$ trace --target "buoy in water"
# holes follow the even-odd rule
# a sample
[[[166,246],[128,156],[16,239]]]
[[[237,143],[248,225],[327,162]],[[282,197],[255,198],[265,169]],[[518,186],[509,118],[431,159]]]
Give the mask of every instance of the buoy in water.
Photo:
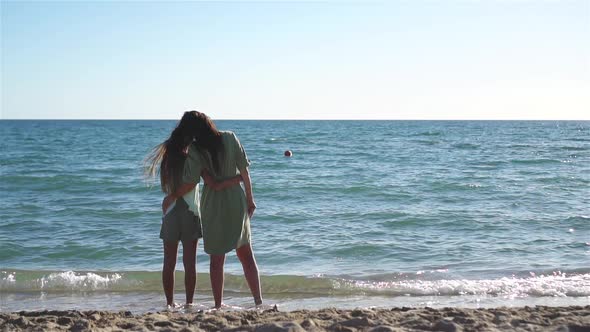
[[[293,153],[292,152],[291,150],[287,150],[284,152],[284,156],[287,157],[291,157]]]

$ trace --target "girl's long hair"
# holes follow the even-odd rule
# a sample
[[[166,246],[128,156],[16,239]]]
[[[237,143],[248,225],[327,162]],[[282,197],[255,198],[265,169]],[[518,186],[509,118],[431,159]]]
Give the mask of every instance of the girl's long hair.
[[[190,119],[193,116],[186,111],[185,113],[167,140],[160,144],[154,147],[145,160],[145,171],[147,176],[154,177],[159,173],[161,187],[163,192],[169,194],[175,192],[182,184],[183,169],[186,158],[186,152],[192,140],[192,136],[188,131]]]
[[[185,113],[167,140],[153,148],[145,160],[145,171],[147,176],[154,177],[159,173],[161,187],[163,192],[168,194],[173,193],[182,185],[183,169],[186,156],[187,150],[191,143],[195,145],[202,150],[208,152],[215,173],[219,173],[220,167],[220,160],[223,149],[220,133],[210,118],[203,113],[195,111],[190,111]]]
[[[220,167],[223,149],[221,134],[217,129],[213,121],[205,114],[200,112],[192,111],[196,117],[194,122],[191,122],[191,126],[190,130],[193,135],[194,143],[198,148],[207,152],[211,159],[212,167],[213,167],[212,171],[217,174],[220,172],[221,166]]]

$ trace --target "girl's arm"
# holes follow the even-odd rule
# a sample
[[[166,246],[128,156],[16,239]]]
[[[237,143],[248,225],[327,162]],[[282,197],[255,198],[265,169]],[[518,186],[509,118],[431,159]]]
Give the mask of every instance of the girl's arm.
[[[206,170],[202,170],[201,176],[203,179],[205,184],[210,187],[214,190],[217,191],[225,189],[235,185],[239,184],[241,180],[241,176],[236,176],[232,178],[219,182],[215,181],[215,180]]]
[[[163,213],[165,213],[169,206],[177,199],[183,196],[187,193],[194,189],[196,187],[196,183],[184,183],[178,188],[177,188],[175,192],[168,195],[163,199],[162,206]]]
[[[256,204],[255,204],[252,191],[252,187],[251,180],[248,168],[246,166],[244,169],[240,169],[240,174],[243,181],[246,195],[248,210],[248,214],[250,218],[251,218],[256,208]]]
[[[216,182],[210,174],[204,169],[201,175],[203,178],[205,183],[213,189],[217,191],[222,190],[240,183],[242,177],[238,176],[219,182]],[[162,208],[164,214],[170,205],[177,199],[183,196],[192,190],[196,187],[196,183],[183,183],[175,192],[170,194],[165,197],[162,203]]]

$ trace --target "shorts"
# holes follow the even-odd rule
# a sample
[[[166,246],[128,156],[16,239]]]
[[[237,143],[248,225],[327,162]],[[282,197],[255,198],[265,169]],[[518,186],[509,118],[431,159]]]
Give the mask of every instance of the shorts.
[[[201,219],[193,213],[189,208],[188,205],[183,198],[180,198],[175,201],[175,206],[162,217],[162,222],[160,234],[161,239],[166,242],[188,241],[197,240],[202,237]]]

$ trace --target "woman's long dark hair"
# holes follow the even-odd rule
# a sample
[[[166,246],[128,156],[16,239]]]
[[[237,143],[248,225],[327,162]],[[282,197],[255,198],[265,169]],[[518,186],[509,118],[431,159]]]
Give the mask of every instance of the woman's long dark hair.
[[[145,171],[148,176],[155,177],[159,171],[161,188],[165,193],[169,194],[175,192],[182,184],[183,169],[188,147],[192,143],[209,153],[214,171],[218,173],[220,169],[220,156],[222,149],[221,135],[210,118],[203,113],[195,111],[190,111],[185,113],[167,140],[153,148],[145,160]]]
[[[195,111],[190,111],[195,113],[196,118],[194,122],[191,122],[191,132],[193,135],[195,145],[203,150],[207,151],[211,159],[212,166],[215,173],[219,173],[221,168],[220,161],[223,150],[221,135],[213,122],[206,114]]]
[[[195,116],[189,112],[185,113],[167,140],[153,148],[145,160],[145,169],[147,176],[154,177],[159,173],[162,191],[168,194],[175,192],[182,184],[182,179],[184,163],[186,159],[186,151],[192,140],[192,135],[189,134],[189,125],[191,118]]]

